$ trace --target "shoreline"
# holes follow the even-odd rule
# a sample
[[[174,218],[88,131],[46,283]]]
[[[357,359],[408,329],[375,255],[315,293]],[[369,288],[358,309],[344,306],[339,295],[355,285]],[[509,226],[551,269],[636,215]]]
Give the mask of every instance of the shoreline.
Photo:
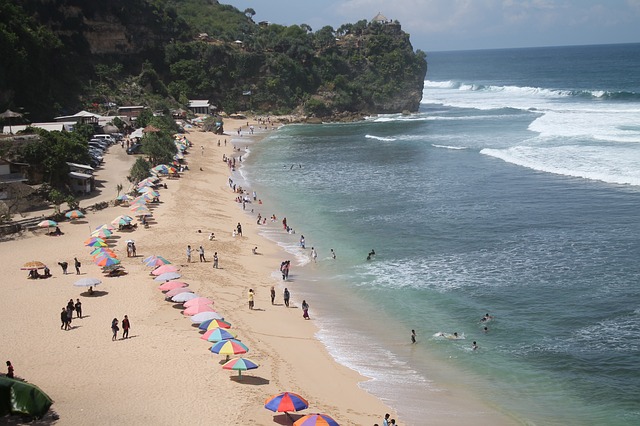
[[[380,422],[385,412],[392,412],[377,399],[354,385],[365,378],[334,361],[314,335],[313,321],[303,321],[300,310],[270,305],[269,287],[275,284],[270,274],[278,265],[283,254],[275,244],[268,244],[257,234],[252,217],[241,214],[228,187],[226,166],[221,162],[222,154],[232,154],[232,145],[216,147],[217,135],[193,131],[185,136],[194,144],[188,157],[190,170],[178,180],[167,180],[149,228],[139,228],[131,233],[116,232],[109,245],[115,250],[129,274],[120,278],[102,278],[99,297],[86,297],[73,283],[77,278],[102,277],[82,243],[94,228],[129,210],[120,206],[89,213],[85,221],[61,223],[62,237],[47,237],[40,231],[24,234],[0,243],[0,255],[6,260],[0,268],[7,278],[0,288],[13,295],[0,301],[0,306],[12,323],[0,332],[3,342],[14,342],[2,354],[15,365],[16,375],[41,387],[54,401],[52,409],[59,417],[56,424],[81,424],[90,418],[94,424],[172,424],[184,422],[200,423],[205,418],[223,416],[228,424],[272,424],[285,418],[263,408],[265,398],[285,390],[297,392],[308,398],[311,407],[301,413],[326,412],[342,424],[364,424]],[[232,322],[234,330],[250,349],[248,357],[260,363],[260,368],[245,373],[239,382],[234,373],[220,369],[220,356],[210,353],[196,330],[175,305],[166,303],[140,260],[152,254],[162,255],[181,267],[183,278],[197,294],[215,299],[214,308]],[[59,310],[69,298],[82,299],[84,318],[73,321],[71,331],[58,330]],[[54,277],[31,282],[19,268],[24,262],[38,259],[49,265]],[[185,245],[204,246],[209,259],[216,250],[220,256],[220,270],[213,270],[211,262],[185,262]],[[122,318],[126,313],[132,321],[131,339],[112,342],[108,325],[113,317]],[[63,275],[55,262],[72,259],[75,254],[82,263],[82,275]],[[103,174],[111,176],[110,156],[123,156],[132,162],[117,146],[110,148]],[[139,257],[126,258],[124,240],[135,239]],[[250,311],[246,306],[249,285],[256,291],[256,310]],[[233,238],[230,231],[239,220],[243,224],[244,238]],[[175,411],[167,401],[180,402],[181,408]],[[251,248],[258,245],[260,255],[252,255]],[[112,191],[107,181],[101,194]],[[209,243],[208,236],[213,230],[217,237]],[[206,146],[201,156],[199,145]]]
[[[230,130],[246,124],[246,120],[226,120],[228,136],[194,130],[186,135],[193,145],[188,156],[190,170],[178,180],[164,179],[169,188],[163,189],[149,229],[140,228],[132,233],[115,233],[111,243],[130,275],[105,279],[98,289],[106,293],[100,298],[78,296],[81,290],[71,285],[77,276],[61,275],[55,261],[76,253],[83,264],[83,276],[101,277],[82,243],[92,228],[128,211],[125,207],[112,207],[88,214],[86,224],[63,222],[64,236],[54,239],[41,235],[26,235],[0,244],[0,255],[11,260],[0,267],[9,280],[0,287],[16,296],[0,302],[0,306],[14,322],[0,333],[4,340],[18,343],[4,356],[12,361],[18,375],[39,386],[55,400],[52,409],[61,417],[57,424],[81,424],[90,414],[97,425],[118,422],[129,424],[197,422],[209,415],[224,416],[229,424],[282,424],[284,417],[263,408],[266,397],[284,390],[297,392],[309,399],[310,408],[292,416],[323,411],[344,425],[380,424],[386,411],[401,424],[413,424],[386,405],[384,396],[376,395],[365,386],[372,379],[343,364],[318,336],[323,330],[322,303],[312,302],[312,321],[304,321],[299,306],[306,289],[292,289],[292,308],[282,307],[281,283],[275,274],[281,261],[291,256],[276,242],[260,234],[265,230],[281,230],[280,221],[257,227],[254,215],[242,210],[228,184],[229,173],[221,155],[233,155],[233,145],[247,139],[253,145],[272,133],[268,130],[237,139]],[[181,268],[183,279],[198,294],[215,300],[214,308],[233,324],[233,329],[250,349],[247,357],[261,364],[258,369],[243,374],[242,382],[220,367],[220,356],[210,353],[191,322],[180,313],[179,305],[166,303],[140,260],[152,254],[162,255]],[[435,424],[458,424],[465,415],[449,417],[445,408],[476,399],[444,387],[445,393],[435,393],[424,413]],[[88,318],[76,321],[78,328],[58,335],[56,301],[62,306],[69,297],[81,297]],[[55,277],[33,283],[18,269],[24,262],[37,259],[48,263]],[[111,342],[107,323],[115,316],[120,318],[127,313],[132,322],[132,340]],[[185,261],[185,245],[204,246],[209,262]],[[134,238],[138,247],[138,258],[126,259],[124,240]],[[256,290],[256,310],[247,309],[247,289]],[[244,237],[235,239],[230,232],[238,221],[242,224]],[[215,250],[220,254],[220,270],[213,270],[210,258]],[[276,306],[270,304],[269,287],[277,287]],[[166,399],[183,404],[184,408],[173,412]],[[105,196],[116,184],[107,180],[100,196]],[[503,419],[494,424],[509,423],[495,411],[489,417]],[[101,175],[113,176],[108,162]],[[229,144],[217,147],[216,140],[226,138]],[[306,268],[295,266],[296,272],[301,278]],[[122,156],[123,152],[111,149],[109,155]],[[209,232],[215,232],[215,240],[208,241]],[[156,399],[139,395],[164,395]],[[259,256],[250,252],[257,245]],[[123,157],[132,164],[135,157]],[[262,210],[265,217],[272,213]]]

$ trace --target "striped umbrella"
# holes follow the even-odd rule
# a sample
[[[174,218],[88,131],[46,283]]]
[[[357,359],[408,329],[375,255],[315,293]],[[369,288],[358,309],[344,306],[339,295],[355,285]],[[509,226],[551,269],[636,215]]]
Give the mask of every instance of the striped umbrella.
[[[334,419],[329,416],[325,414],[309,414],[295,421],[294,426],[340,426]]]
[[[199,324],[199,329],[201,330],[208,331],[209,329],[218,328],[223,328],[227,329],[231,328],[231,323],[228,322],[221,319],[213,318],[212,319],[208,319],[204,321]]]
[[[206,340],[210,342],[218,342],[224,340],[234,339],[237,337],[237,333],[228,330],[223,328],[215,328],[210,330],[209,330],[202,335],[200,339]]]
[[[65,217],[67,217],[69,219],[76,219],[85,217],[84,213],[82,211],[78,210],[73,210],[66,213],[65,212]]]
[[[120,260],[112,257],[100,257],[94,260],[94,263],[99,266],[103,266],[101,267],[107,266],[116,265],[121,263]]]
[[[92,237],[96,237],[100,238],[105,239],[109,238],[112,234],[112,231],[109,230],[105,228],[100,228],[100,229],[93,231],[91,234]]]
[[[58,223],[52,220],[44,220],[40,222],[39,222],[37,226],[43,228],[47,228],[54,227],[58,225]]]
[[[249,351],[248,347],[238,340],[234,339],[228,339],[216,343],[210,348],[211,352],[223,355],[234,355],[241,354],[245,353]]]
[[[235,370],[239,372],[238,376],[241,377],[241,372],[244,371],[258,368],[260,366],[252,360],[245,358],[235,358],[222,365],[222,369]]]
[[[308,401],[298,394],[291,392],[283,392],[268,398],[265,402],[265,408],[275,412],[282,412],[299,411],[308,408]]]

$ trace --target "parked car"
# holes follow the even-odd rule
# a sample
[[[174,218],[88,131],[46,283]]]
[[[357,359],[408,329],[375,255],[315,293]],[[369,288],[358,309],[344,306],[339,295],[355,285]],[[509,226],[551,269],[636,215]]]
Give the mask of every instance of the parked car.
[[[143,144],[137,143],[132,144],[127,150],[127,154],[131,155],[132,154],[137,154],[141,153],[142,145]]]

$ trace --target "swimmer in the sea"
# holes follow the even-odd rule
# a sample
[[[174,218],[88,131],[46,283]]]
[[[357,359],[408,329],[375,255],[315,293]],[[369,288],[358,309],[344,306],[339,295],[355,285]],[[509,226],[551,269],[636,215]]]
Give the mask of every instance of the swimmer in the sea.
[[[472,346],[472,350],[474,350],[474,351],[478,349],[479,347],[476,342],[477,341],[473,341]]]

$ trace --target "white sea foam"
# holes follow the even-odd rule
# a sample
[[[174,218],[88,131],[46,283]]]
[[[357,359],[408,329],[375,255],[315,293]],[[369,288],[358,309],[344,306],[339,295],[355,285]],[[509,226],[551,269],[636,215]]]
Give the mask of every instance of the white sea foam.
[[[396,140],[396,138],[390,137],[383,137],[367,134],[366,133],[365,138],[373,139],[381,141],[386,141],[391,142]]]
[[[513,164],[544,172],[617,184],[626,184],[640,187],[640,170],[637,166],[640,162],[640,151],[627,146],[596,146],[567,145],[563,146],[549,147],[518,146],[505,149],[482,149],[479,153],[494,157]]]
[[[452,146],[433,144],[431,144],[432,146],[436,148],[440,148],[454,150],[464,150],[468,148],[466,147]]]

